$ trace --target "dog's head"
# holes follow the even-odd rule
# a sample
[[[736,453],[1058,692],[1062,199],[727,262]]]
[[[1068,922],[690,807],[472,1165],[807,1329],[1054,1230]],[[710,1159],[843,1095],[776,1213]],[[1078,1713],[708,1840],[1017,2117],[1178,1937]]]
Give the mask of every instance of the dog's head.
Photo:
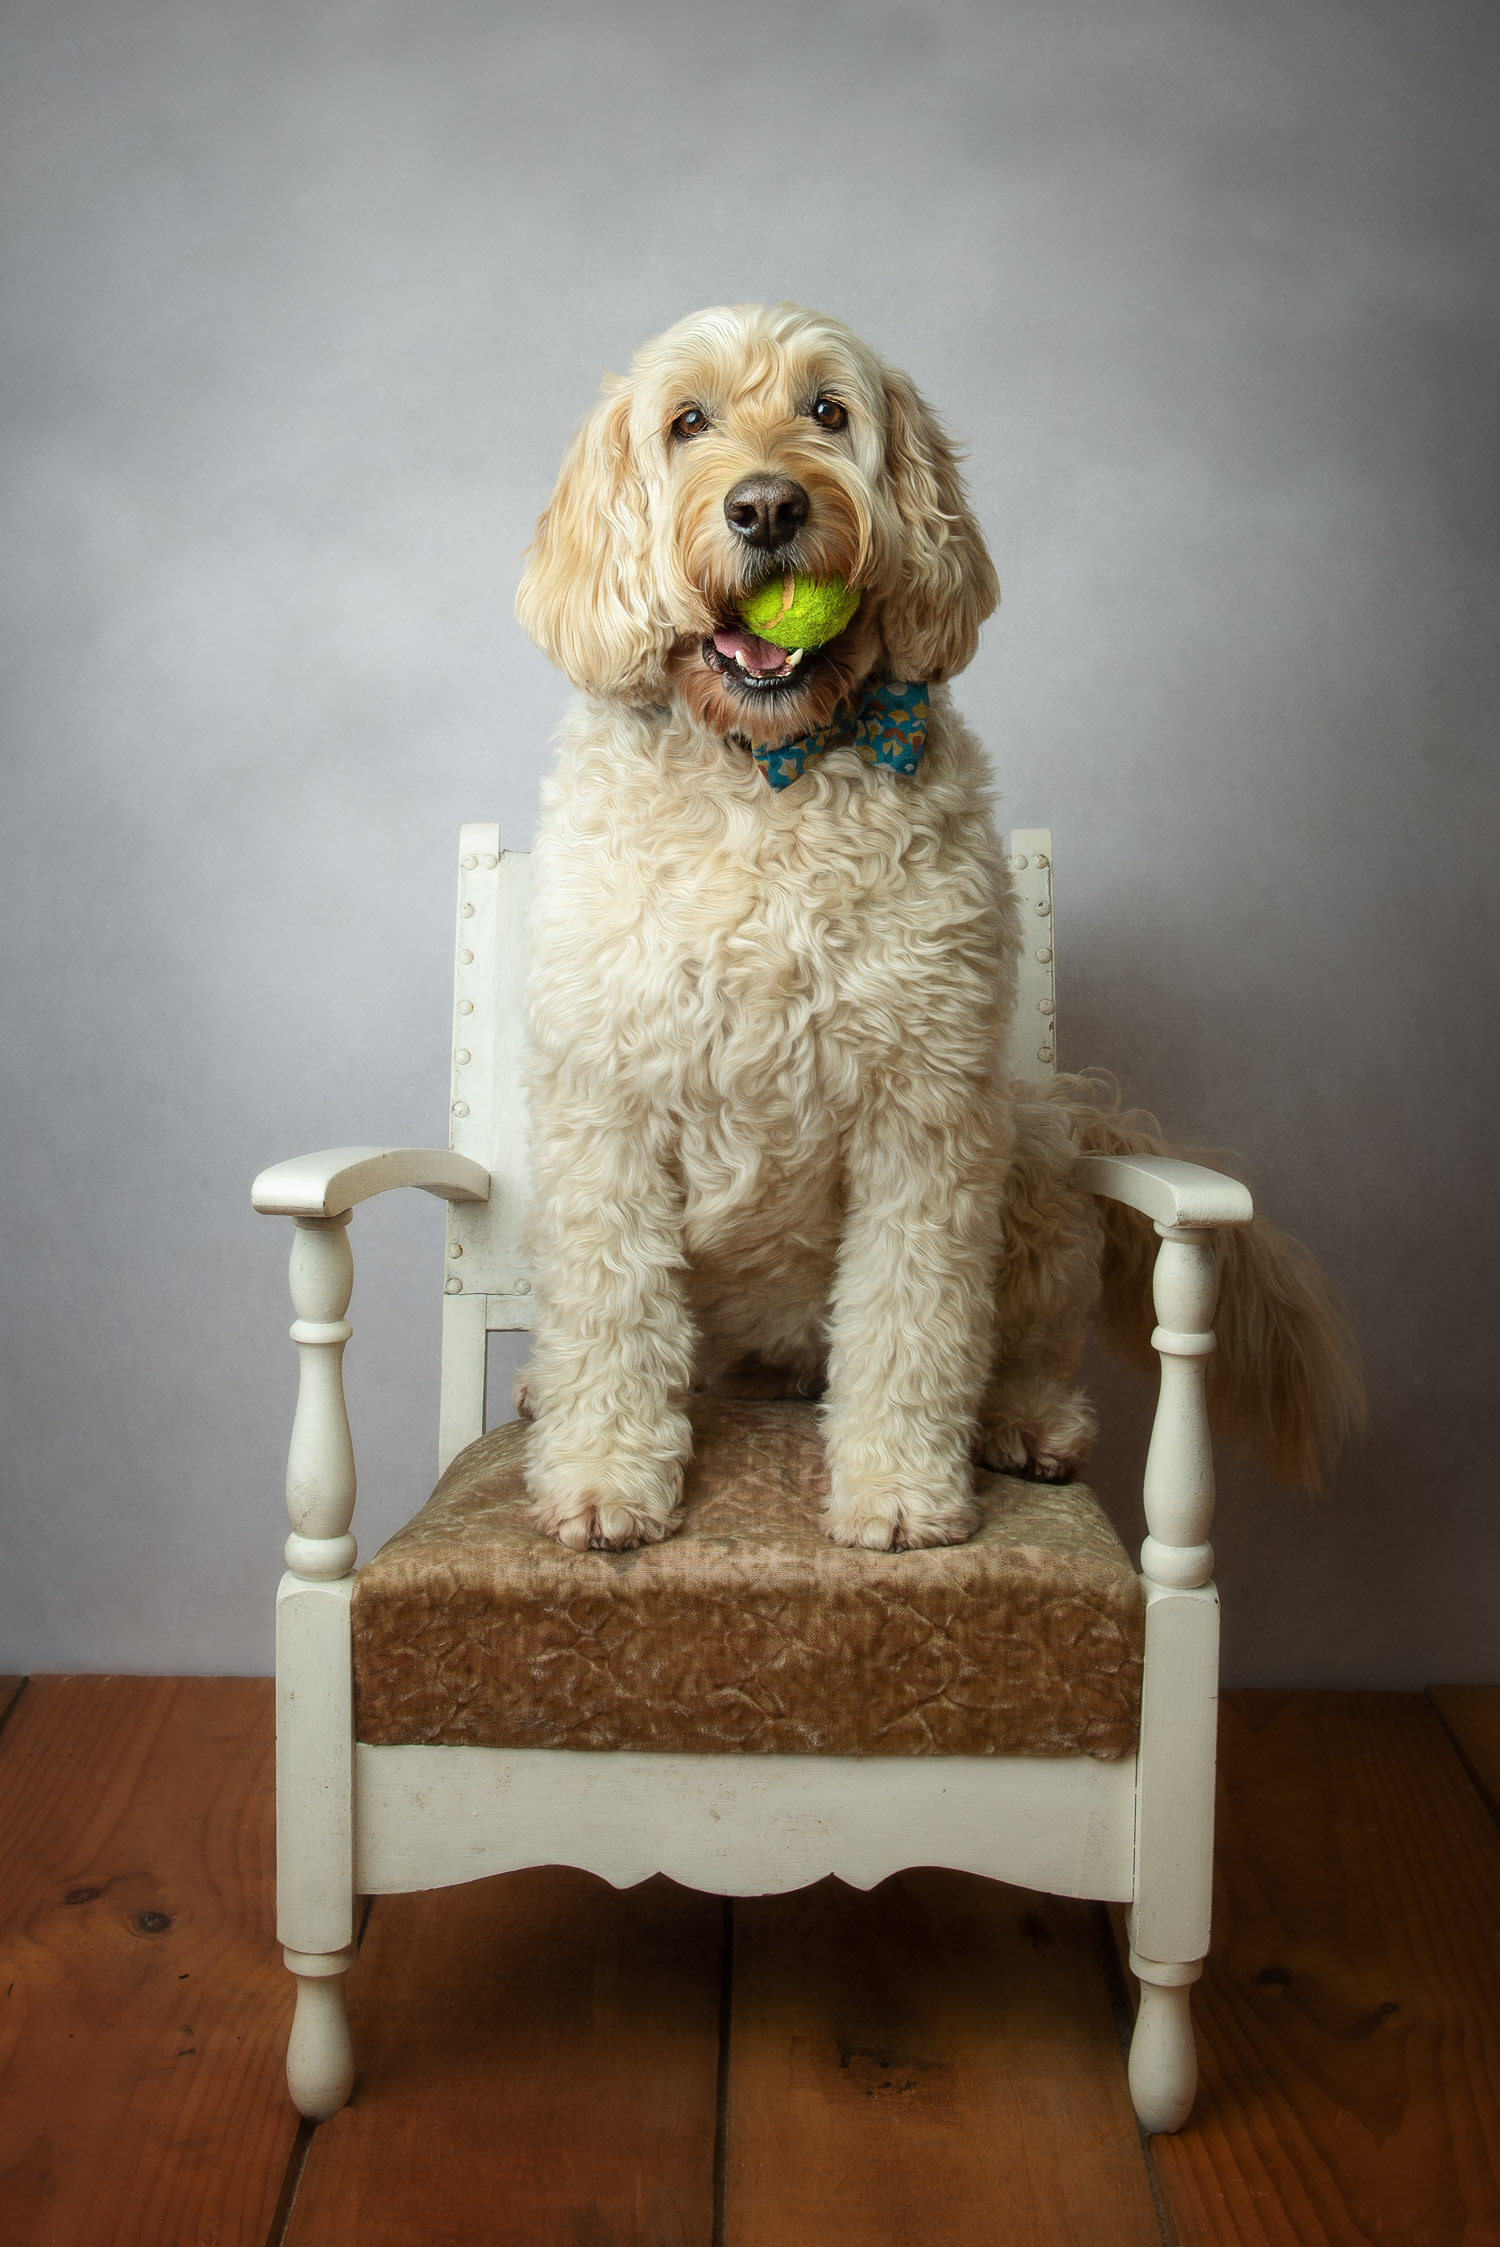
[[[599,402],[574,439],[529,554],[516,605],[522,627],[579,688],[635,703],[680,699],[714,732],[785,742],[826,722],[849,689],[878,668],[904,680],[949,678],[972,658],[980,625],[999,599],[995,573],[960,483],[955,452],[908,377],[888,367],[841,322],[788,306],[715,308],[689,317],[637,353],[628,376],[606,378]],[[749,591],[789,571],[843,577],[863,595],[854,619],[834,641],[768,669],[769,651],[752,641],[748,667],[736,607]]]

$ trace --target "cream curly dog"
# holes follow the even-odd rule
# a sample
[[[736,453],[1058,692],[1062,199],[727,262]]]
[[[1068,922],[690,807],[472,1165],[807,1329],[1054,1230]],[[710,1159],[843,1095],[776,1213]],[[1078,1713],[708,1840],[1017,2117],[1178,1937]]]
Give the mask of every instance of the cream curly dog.
[[[1051,1105],[1013,1098],[1000,1073],[1018,943],[982,750],[947,694],[999,592],[948,440],[910,382],[837,321],[786,305],[710,309],[645,346],[577,433],[529,557],[517,604],[521,623],[580,691],[565,721],[535,853],[529,1003],[538,1321],[522,1406],[534,1418],[528,1474],[538,1525],[571,1546],[622,1547],[667,1536],[676,1524],[694,1386],[824,1395],[831,1538],[874,1549],[954,1543],[972,1531],[971,1461],[1062,1478],[1087,1456],[1094,1416],[1073,1383],[1085,1322],[1103,1281],[1122,1328],[1145,1315],[1150,1227],[1071,1191],[1067,1175],[1078,1145],[1143,1144],[1150,1120],[1117,1117],[1072,1079]],[[1262,1226],[1237,1247],[1252,1308],[1224,1390],[1230,1410],[1303,1474],[1352,1393],[1338,1322],[1305,1255]],[[749,634],[735,612],[747,592],[788,570],[844,578],[863,598],[840,636],[799,658]],[[1266,1314],[1263,1280],[1273,1265],[1292,1309]]]

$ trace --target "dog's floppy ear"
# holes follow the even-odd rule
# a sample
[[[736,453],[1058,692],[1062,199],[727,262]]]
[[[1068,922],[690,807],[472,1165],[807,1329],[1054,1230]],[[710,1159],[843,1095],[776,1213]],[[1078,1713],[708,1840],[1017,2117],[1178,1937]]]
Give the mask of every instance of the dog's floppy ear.
[[[975,652],[980,626],[998,604],[1000,590],[996,574],[961,483],[956,452],[908,376],[890,367],[884,370],[887,417],[886,471],[901,525],[902,563],[882,612],[886,652],[898,676],[933,681],[949,677],[965,667]]]
[[[577,687],[601,696],[636,702],[658,699],[665,692],[662,668],[671,645],[671,631],[654,601],[646,493],[633,456],[630,437],[630,394],[622,379],[608,377],[601,400],[571,441],[549,506],[539,520],[516,599],[516,614],[526,633]]]

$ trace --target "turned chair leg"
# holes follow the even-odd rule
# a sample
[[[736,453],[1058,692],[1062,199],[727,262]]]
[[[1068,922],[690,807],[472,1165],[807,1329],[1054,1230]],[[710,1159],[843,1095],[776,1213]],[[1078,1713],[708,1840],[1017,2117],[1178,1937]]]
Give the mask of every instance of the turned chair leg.
[[[355,1469],[341,1382],[341,1358],[351,1331],[345,1317],[353,1279],[346,1213],[334,1219],[299,1219],[290,1267],[301,1375],[288,1469],[287,1495],[292,1527],[277,1605],[277,1788],[278,1930],[298,1992],[286,2063],[289,2094],[303,2117],[324,2122],[347,2103],[355,2066],[345,2006],[345,1977],[354,1960],[353,1731],[350,1608],[356,1547],[349,1526],[355,1499]]]
[[[346,2105],[354,2081],[354,2061],[345,2001],[345,1977],[355,1958],[353,1947],[326,1955],[284,1950],[285,1963],[297,1980],[296,2005],[287,2054],[287,2080],[292,2101],[304,2118],[324,2122]]]
[[[1158,1325],[1151,1339],[1161,1358],[1161,1395],[1147,1462],[1144,1492],[1148,1532],[1141,1554],[1146,1606],[1146,1643],[1138,1762],[1135,1897],[1129,1921],[1131,1969],[1140,1982],[1140,2005],[1129,2056],[1129,2087],[1139,2122],[1148,2133],[1174,2133],[1188,2120],[1197,2086],[1197,2064],[1190,2010],[1191,1986],[1201,1975],[1210,1929],[1218,1654],[1218,1610],[1208,1538],[1214,1498],[1213,1465],[1203,1387],[1218,1280],[1212,1232],[1156,1223],[1162,1241],[1153,1282]]]
[[[1172,1964],[1143,1960],[1132,1951],[1130,1964],[1140,1983],[1140,2005],[1130,2046],[1128,2074],[1132,2102],[1142,2129],[1151,2134],[1176,2132],[1188,2120],[1197,2087],[1197,2061],[1190,2009],[1191,1984],[1201,1976],[1202,1961]]]

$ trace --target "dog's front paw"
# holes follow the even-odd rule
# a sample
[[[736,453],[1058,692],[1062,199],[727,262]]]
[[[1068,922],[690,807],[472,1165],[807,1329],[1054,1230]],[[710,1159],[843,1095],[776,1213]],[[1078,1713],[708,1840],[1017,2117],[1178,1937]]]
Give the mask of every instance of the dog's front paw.
[[[965,1489],[926,1493],[914,1488],[839,1488],[837,1484],[821,1520],[826,1533],[835,1544],[880,1551],[900,1551],[962,1543],[972,1535],[978,1523],[978,1512]]]
[[[535,1415],[526,1443],[525,1485],[532,1503],[528,1518],[542,1533],[575,1550],[620,1550],[661,1541],[678,1529],[686,1463],[691,1453],[692,1429],[686,1414],[674,1409],[647,1426],[605,1428],[555,1410],[552,1398],[532,1380],[529,1400]]]
[[[608,1488],[609,1481],[625,1481],[604,1473],[591,1477],[547,1476],[541,1486],[532,1481],[533,1504],[527,1518],[543,1533],[574,1550],[621,1550],[664,1540],[680,1526],[683,1471],[680,1465],[667,1479],[637,1475],[630,1478],[631,1488]]]
[[[675,1509],[663,1512],[588,1491],[539,1502],[530,1509],[529,1519],[541,1531],[573,1550],[621,1550],[663,1540],[679,1525]]]

